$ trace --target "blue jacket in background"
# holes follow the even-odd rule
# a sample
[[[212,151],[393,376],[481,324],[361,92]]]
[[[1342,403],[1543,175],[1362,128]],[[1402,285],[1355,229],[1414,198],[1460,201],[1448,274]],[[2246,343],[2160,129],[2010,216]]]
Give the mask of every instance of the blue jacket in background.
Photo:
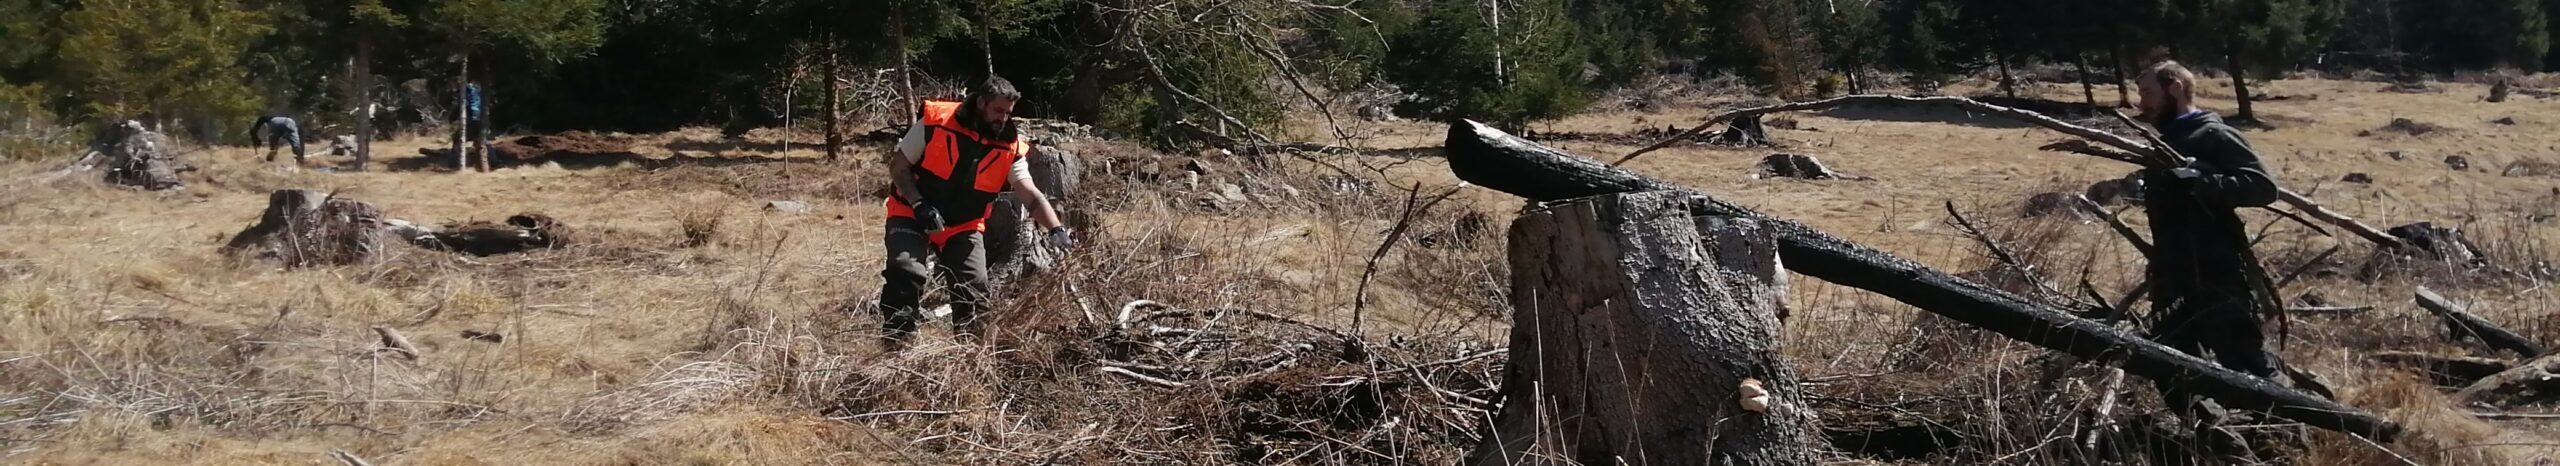
[[[475,83],[466,85],[465,104],[468,117],[472,120],[480,120],[484,119],[484,115],[482,111],[482,99],[480,89]]]

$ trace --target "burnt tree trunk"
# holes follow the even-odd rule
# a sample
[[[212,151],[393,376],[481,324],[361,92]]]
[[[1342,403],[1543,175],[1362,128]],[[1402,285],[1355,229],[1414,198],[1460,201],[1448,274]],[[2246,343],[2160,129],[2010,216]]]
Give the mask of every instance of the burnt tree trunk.
[[[2127,335],[2104,323],[2073,317],[2066,311],[1973,283],[1892,255],[1843,240],[1795,222],[1774,218],[1694,191],[1520,139],[1475,122],[1462,120],[1451,123],[1445,150],[1451,170],[1464,181],[1541,202],[1637,191],[1676,191],[1701,196],[1692,204],[1693,214],[1762,218],[1777,239],[1787,269],[1827,281],[1871,291],[1988,331],[2092,361],[2121,361],[2127,372],[2180,386],[2230,407],[2263,411],[2313,426],[2387,440],[2397,434],[2399,426],[2372,414],[2227,369],[2137,336]]]
[[[2525,358],[2533,358],[2545,354],[2546,350],[2531,340],[2501,327],[2467,311],[2463,306],[2454,303],[2425,287],[2419,287],[2416,291],[2415,300],[2421,307],[2443,319],[2452,338],[2458,341],[2468,338],[2477,340],[2494,349],[2512,351]]]
[[[2110,46],[2108,50],[2108,56],[2112,79],[2119,99],[2117,108],[2133,108],[2126,82],[2125,63],[2123,57],[2123,42],[2121,30],[2111,29],[2109,34]]]
[[[2226,58],[2233,85],[2238,112],[2236,119],[2242,121],[2256,121],[2251,93],[2246,82],[2246,73],[2243,67],[2242,47],[2235,40],[2227,49]]]
[[[827,161],[835,161],[839,159],[843,138],[841,131],[841,121],[842,115],[839,91],[840,60],[839,53],[840,46],[830,33],[824,68],[824,97],[827,102],[825,106],[826,115],[824,119],[826,144],[825,155]]]
[[[2095,99],[2094,78],[2087,64],[2087,60],[2085,55],[2074,53],[2073,59],[2084,95],[2084,101],[2093,115],[2100,107]]]
[[[1811,465],[1816,430],[1793,373],[1779,358],[1781,299],[1785,292],[1774,239],[1758,219],[1691,214],[1692,195],[1665,190],[1581,199],[1527,212],[1513,225],[1510,235],[1513,316],[1509,365],[1491,437],[1471,454],[1470,464],[1648,464]]]
[[[371,68],[370,64],[372,43],[370,31],[359,31],[355,58],[352,71],[356,98],[360,109],[356,123],[355,154],[354,171],[365,171],[370,161],[370,147],[375,135],[372,125],[376,115],[374,101],[371,96],[372,84]]]

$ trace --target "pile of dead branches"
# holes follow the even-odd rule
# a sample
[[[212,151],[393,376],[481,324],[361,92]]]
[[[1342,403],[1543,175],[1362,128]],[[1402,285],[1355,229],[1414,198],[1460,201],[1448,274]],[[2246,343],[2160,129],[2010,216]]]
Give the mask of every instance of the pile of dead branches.
[[[991,345],[922,345],[854,375],[833,417],[894,432],[947,458],[967,458],[967,463],[1142,464],[1187,463],[1302,464],[1379,463],[1450,464],[1479,440],[1505,351],[1457,337],[1366,342],[1330,328],[1264,312],[1238,309],[1183,309],[1141,299],[1111,311],[997,319],[993,329],[1032,328],[990,336]],[[1029,288],[1056,285],[1057,275],[1047,275]]]

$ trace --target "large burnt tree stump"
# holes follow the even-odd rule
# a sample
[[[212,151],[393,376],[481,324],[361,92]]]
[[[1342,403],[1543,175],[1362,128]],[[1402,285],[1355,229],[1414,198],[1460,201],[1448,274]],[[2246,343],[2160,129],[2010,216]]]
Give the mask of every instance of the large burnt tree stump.
[[[1509,366],[1492,435],[1471,454],[1470,465],[1548,464],[1812,465],[1813,414],[1801,399],[1795,374],[1782,364],[1778,351],[1784,290],[1775,239],[1762,221],[1735,216],[1692,216],[1694,195],[1656,191],[1584,198],[1529,211],[1510,230],[1511,298],[1514,307]],[[1764,390],[1767,397],[1753,398],[1749,390]]]
[[[289,267],[344,265],[366,262],[375,259],[383,252],[406,241],[390,232],[378,208],[371,204],[308,190],[288,189],[273,192],[258,222],[233,236],[221,250],[228,255],[250,254],[260,259],[273,259]]]

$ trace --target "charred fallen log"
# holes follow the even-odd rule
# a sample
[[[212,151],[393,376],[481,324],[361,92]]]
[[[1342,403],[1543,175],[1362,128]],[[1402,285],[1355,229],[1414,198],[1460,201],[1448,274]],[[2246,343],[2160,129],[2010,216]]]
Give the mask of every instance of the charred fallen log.
[[[1487,126],[1464,120],[1452,123],[1445,144],[1451,170],[1462,180],[1539,202],[1639,191],[1677,191],[1699,196],[1692,201],[1692,214],[1763,219],[1779,242],[1784,265],[1791,270],[1831,282],[1872,291],[1985,330],[2092,361],[2119,361],[2129,373],[2181,386],[2231,407],[2263,411],[2317,427],[2385,439],[2395,436],[2400,427],[2372,414],[2233,371],[2100,323],[2071,316],[2065,311],[1966,281],[1877,250],[1843,240],[1795,222],[1774,218],[1694,191],[1523,140]]]
[[[2524,337],[2488,321],[2466,310],[2463,306],[2456,304],[2427,288],[2418,287],[2415,300],[2422,308],[2436,315],[2444,321],[2452,338],[2456,340],[2475,339],[2494,349],[2512,351],[2525,358],[2539,357],[2547,352],[2543,347]]]

